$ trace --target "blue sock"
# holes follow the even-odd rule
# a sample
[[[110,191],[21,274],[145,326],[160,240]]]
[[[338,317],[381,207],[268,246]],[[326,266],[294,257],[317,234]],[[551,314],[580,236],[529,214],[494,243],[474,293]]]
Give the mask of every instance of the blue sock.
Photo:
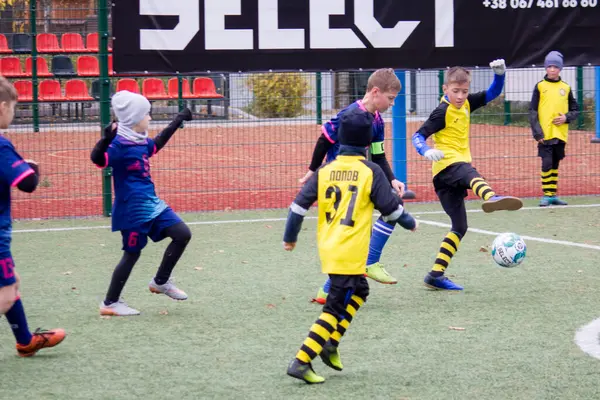
[[[323,291],[328,294],[330,290],[331,286],[331,280],[332,279],[328,278],[323,287]]]
[[[6,312],[5,316],[9,323],[18,344],[24,345],[28,345],[32,340],[32,336],[29,330],[26,317],[24,310],[23,305],[19,298],[14,304],[10,310]]]
[[[369,250],[367,262],[367,265],[371,265],[380,261],[382,251],[394,229],[395,225],[392,225],[385,222],[380,218],[376,222],[373,227],[369,246]]]

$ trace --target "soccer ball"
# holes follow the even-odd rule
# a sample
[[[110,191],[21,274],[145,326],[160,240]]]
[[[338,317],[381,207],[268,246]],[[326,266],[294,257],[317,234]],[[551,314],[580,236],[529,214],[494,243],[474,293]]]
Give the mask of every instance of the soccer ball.
[[[496,237],[493,243],[491,254],[495,262],[501,267],[510,268],[517,266],[523,261],[526,255],[526,244],[520,236],[514,233],[502,233]]]

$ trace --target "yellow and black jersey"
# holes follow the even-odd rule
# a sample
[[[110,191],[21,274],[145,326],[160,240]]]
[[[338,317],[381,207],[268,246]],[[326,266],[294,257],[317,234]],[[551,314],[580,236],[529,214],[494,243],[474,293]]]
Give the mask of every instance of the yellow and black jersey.
[[[579,107],[573,95],[570,85],[560,79],[555,81],[547,78],[547,75],[543,80],[537,83],[533,91],[532,99],[530,104],[529,115],[533,136],[536,141],[543,139],[550,144],[556,143],[560,140],[566,143],[568,140],[568,123],[576,119],[579,113]],[[555,125],[552,120],[561,114],[566,116],[566,123],[561,125]]]
[[[401,200],[393,193],[389,182],[381,168],[374,163],[366,160],[364,156],[340,154],[335,160],[317,170],[301,190],[291,207],[284,241],[295,242],[299,228],[297,220],[301,224],[302,218],[313,203],[318,200],[317,241],[323,272],[328,274],[359,275],[365,272],[372,225],[373,212],[376,208],[385,216],[402,213]]]
[[[481,91],[473,94],[469,94],[464,104],[459,109],[451,104],[445,96],[441,100],[440,104],[430,115],[427,121],[421,126],[417,132],[426,140],[429,136],[432,136],[435,148],[443,151],[444,155],[443,159],[432,164],[432,169],[433,177],[450,165],[460,162],[470,163],[472,159],[471,156],[469,140],[470,120],[470,114],[477,109],[486,105],[486,91]]]

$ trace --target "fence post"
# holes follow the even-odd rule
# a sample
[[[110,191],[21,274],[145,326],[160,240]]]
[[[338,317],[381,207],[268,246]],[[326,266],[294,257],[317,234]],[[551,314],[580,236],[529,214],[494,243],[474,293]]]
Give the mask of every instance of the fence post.
[[[318,125],[322,125],[322,77],[321,72],[317,72],[316,75],[316,124]]]
[[[405,71],[396,69],[395,73],[400,81],[402,88],[400,92],[396,98],[394,106],[392,108],[392,152],[393,154],[392,167],[394,174],[399,181],[406,183],[407,175],[407,141],[406,98]]]
[[[32,110],[33,128],[34,132],[39,132],[39,113],[38,90],[38,85],[37,58],[38,54],[37,47],[37,0],[30,0],[30,27],[32,51],[32,93],[33,97],[32,102]]]
[[[504,102],[504,125],[510,125],[511,123],[511,107],[510,102],[505,99]]]
[[[600,143],[600,66],[596,66],[595,69],[595,137],[590,141],[593,143]],[[583,113],[584,110],[583,104],[579,104],[580,108]]]
[[[584,102],[583,87],[584,84],[583,79],[583,67],[579,66],[577,69],[577,101],[583,112],[583,100]],[[580,112],[578,117],[577,124],[577,129],[579,130],[583,129],[584,125],[584,113]]]
[[[100,74],[100,112],[101,134],[104,127],[111,122],[110,113],[110,82],[108,72],[108,41],[109,37],[108,28],[108,5],[107,0],[98,0],[98,23]],[[103,215],[107,217],[111,216],[112,208],[112,200],[111,183],[112,169],[108,167],[103,169],[102,191]]]
[[[439,70],[438,72],[438,76],[439,92],[438,100],[441,99],[444,95],[443,89],[444,79],[444,72],[443,70]]]

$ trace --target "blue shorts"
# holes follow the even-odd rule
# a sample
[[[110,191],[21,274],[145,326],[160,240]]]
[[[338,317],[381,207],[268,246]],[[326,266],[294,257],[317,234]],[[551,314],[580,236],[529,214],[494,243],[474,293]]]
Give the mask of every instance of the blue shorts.
[[[148,244],[148,237],[155,242],[159,242],[165,238],[164,230],[169,227],[182,222],[181,218],[169,207],[154,219],[145,223],[139,227],[126,230],[121,230],[123,241],[123,250],[127,252],[139,252]]]
[[[14,262],[12,256],[8,253],[3,253],[0,256],[0,288],[3,287],[10,286],[16,283],[16,278],[14,270]]]

